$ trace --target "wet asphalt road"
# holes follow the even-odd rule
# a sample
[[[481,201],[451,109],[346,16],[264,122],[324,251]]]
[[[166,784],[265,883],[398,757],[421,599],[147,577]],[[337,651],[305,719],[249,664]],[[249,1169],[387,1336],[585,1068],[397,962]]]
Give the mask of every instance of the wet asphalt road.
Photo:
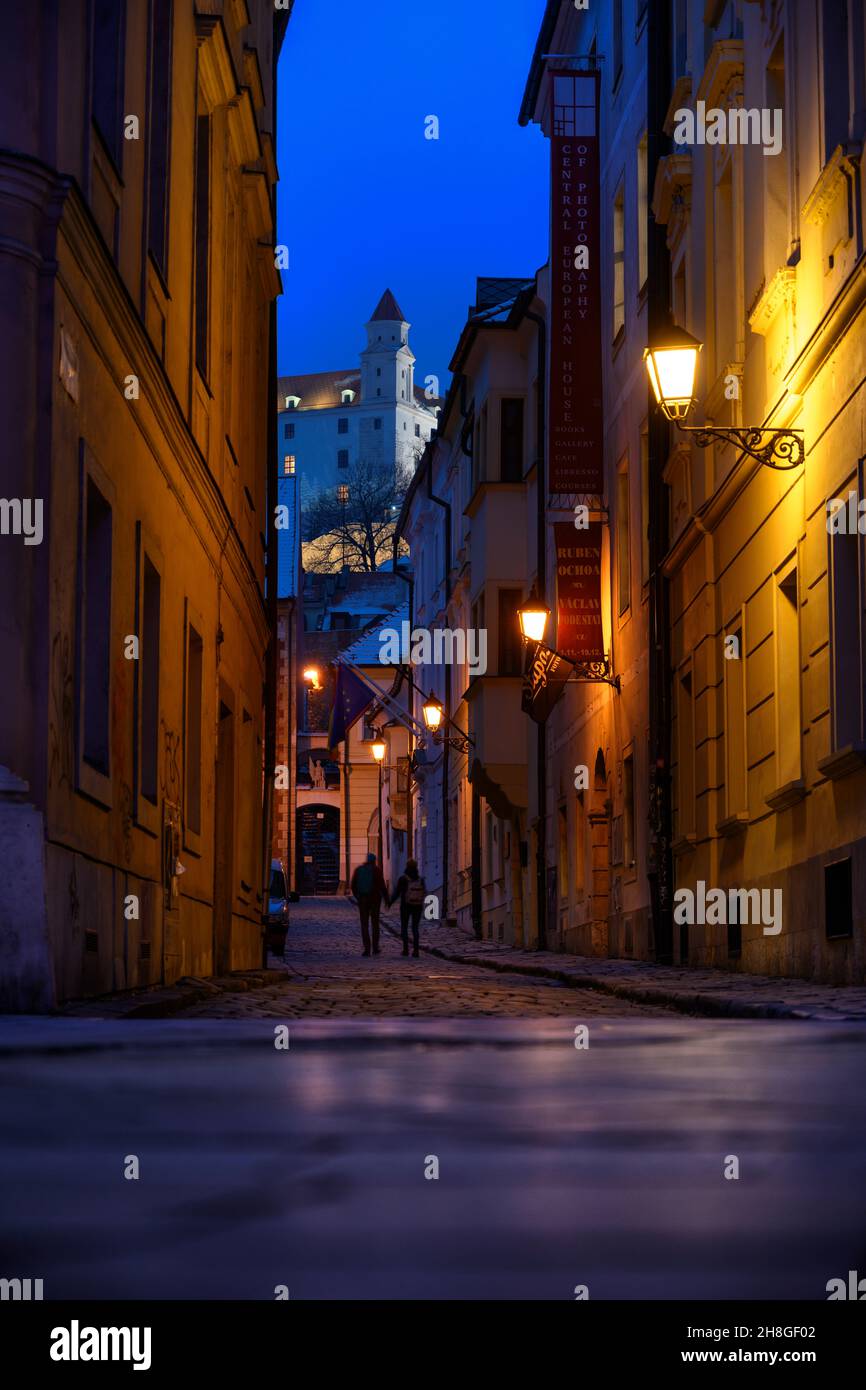
[[[292,1299],[573,1299],[575,1285],[587,1284],[590,1298],[826,1298],[826,1280],[866,1267],[866,1031],[858,1026],[671,1018],[589,1019],[589,1048],[575,1050],[572,1019],[292,1021],[287,1050],[276,1050],[273,1019],[171,1021],[0,1018],[0,1090],[4,1135],[0,1166],[3,1275],[45,1279],[45,1298],[273,1298],[276,1285],[287,1285]],[[122,1176],[130,1154],[139,1158],[139,1179]],[[722,1176],[731,1155],[739,1157],[739,1180]],[[439,1179],[424,1177],[438,1158]]]

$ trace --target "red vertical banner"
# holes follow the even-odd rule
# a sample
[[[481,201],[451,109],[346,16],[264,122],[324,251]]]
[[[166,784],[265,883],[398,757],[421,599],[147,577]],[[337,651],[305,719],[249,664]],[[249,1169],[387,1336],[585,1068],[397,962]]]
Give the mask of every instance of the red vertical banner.
[[[603,495],[602,344],[601,325],[598,112],[599,73],[551,72],[551,288],[548,422],[548,488],[550,492]]]
[[[601,661],[605,658],[602,616],[602,522],[591,522],[587,528],[576,529],[571,522],[554,524],[554,537],[556,553],[556,606],[557,626],[556,649],[564,658],[574,662]]]

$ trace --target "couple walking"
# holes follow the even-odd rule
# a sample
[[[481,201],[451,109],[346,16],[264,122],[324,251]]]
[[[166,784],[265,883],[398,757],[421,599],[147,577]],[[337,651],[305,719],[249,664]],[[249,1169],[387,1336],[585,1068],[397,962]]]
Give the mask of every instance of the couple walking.
[[[351,891],[356,899],[359,910],[364,956],[371,955],[370,928],[372,924],[372,954],[379,954],[379,923],[382,900],[388,907],[399,899],[403,956],[409,955],[408,929],[411,921],[413,940],[413,957],[419,957],[419,925],[426,894],[424,880],[420,877],[417,863],[413,858],[407,861],[404,872],[399,878],[393,893],[389,894],[381,869],[374,853],[369,853],[366,862],[354,871],[351,881]]]

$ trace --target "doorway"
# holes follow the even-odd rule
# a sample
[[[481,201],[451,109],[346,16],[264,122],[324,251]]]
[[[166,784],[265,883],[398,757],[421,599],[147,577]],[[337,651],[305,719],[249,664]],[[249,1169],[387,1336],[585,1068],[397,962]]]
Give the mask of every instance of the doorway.
[[[591,938],[590,947],[592,955],[607,957],[609,953],[610,836],[610,804],[606,765],[603,753],[599,748],[595,763],[591,809],[589,815],[591,842],[591,881],[592,887]]]
[[[226,974],[231,968],[231,937],[234,871],[234,835],[235,799],[234,790],[235,736],[233,702],[230,692],[221,682],[218,710],[217,751],[215,773],[214,886],[213,915],[213,968],[216,975]]]
[[[340,813],[338,806],[308,804],[297,808],[296,816],[297,880],[299,892],[303,895],[331,895],[336,893],[339,885]]]

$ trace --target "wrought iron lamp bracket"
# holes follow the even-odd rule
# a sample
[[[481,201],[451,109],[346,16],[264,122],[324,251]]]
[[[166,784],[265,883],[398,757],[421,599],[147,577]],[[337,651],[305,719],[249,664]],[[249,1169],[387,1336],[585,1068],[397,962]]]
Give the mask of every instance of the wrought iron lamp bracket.
[[[611,671],[611,666],[608,657],[601,660],[592,660],[572,662],[575,669],[569,676],[569,681],[587,681],[608,683],[619,692],[621,687],[621,680],[619,675],[614,676]]]
[[[730,443],[763,465],[781,471],[798,467],[804,462],[805,452],[803,433],[802,429],[756,427],[736,428],[731,427],[687,426],[675,418],[674,422],[681,432],[692,435],[699,448],[707,448],[715,439]]]

